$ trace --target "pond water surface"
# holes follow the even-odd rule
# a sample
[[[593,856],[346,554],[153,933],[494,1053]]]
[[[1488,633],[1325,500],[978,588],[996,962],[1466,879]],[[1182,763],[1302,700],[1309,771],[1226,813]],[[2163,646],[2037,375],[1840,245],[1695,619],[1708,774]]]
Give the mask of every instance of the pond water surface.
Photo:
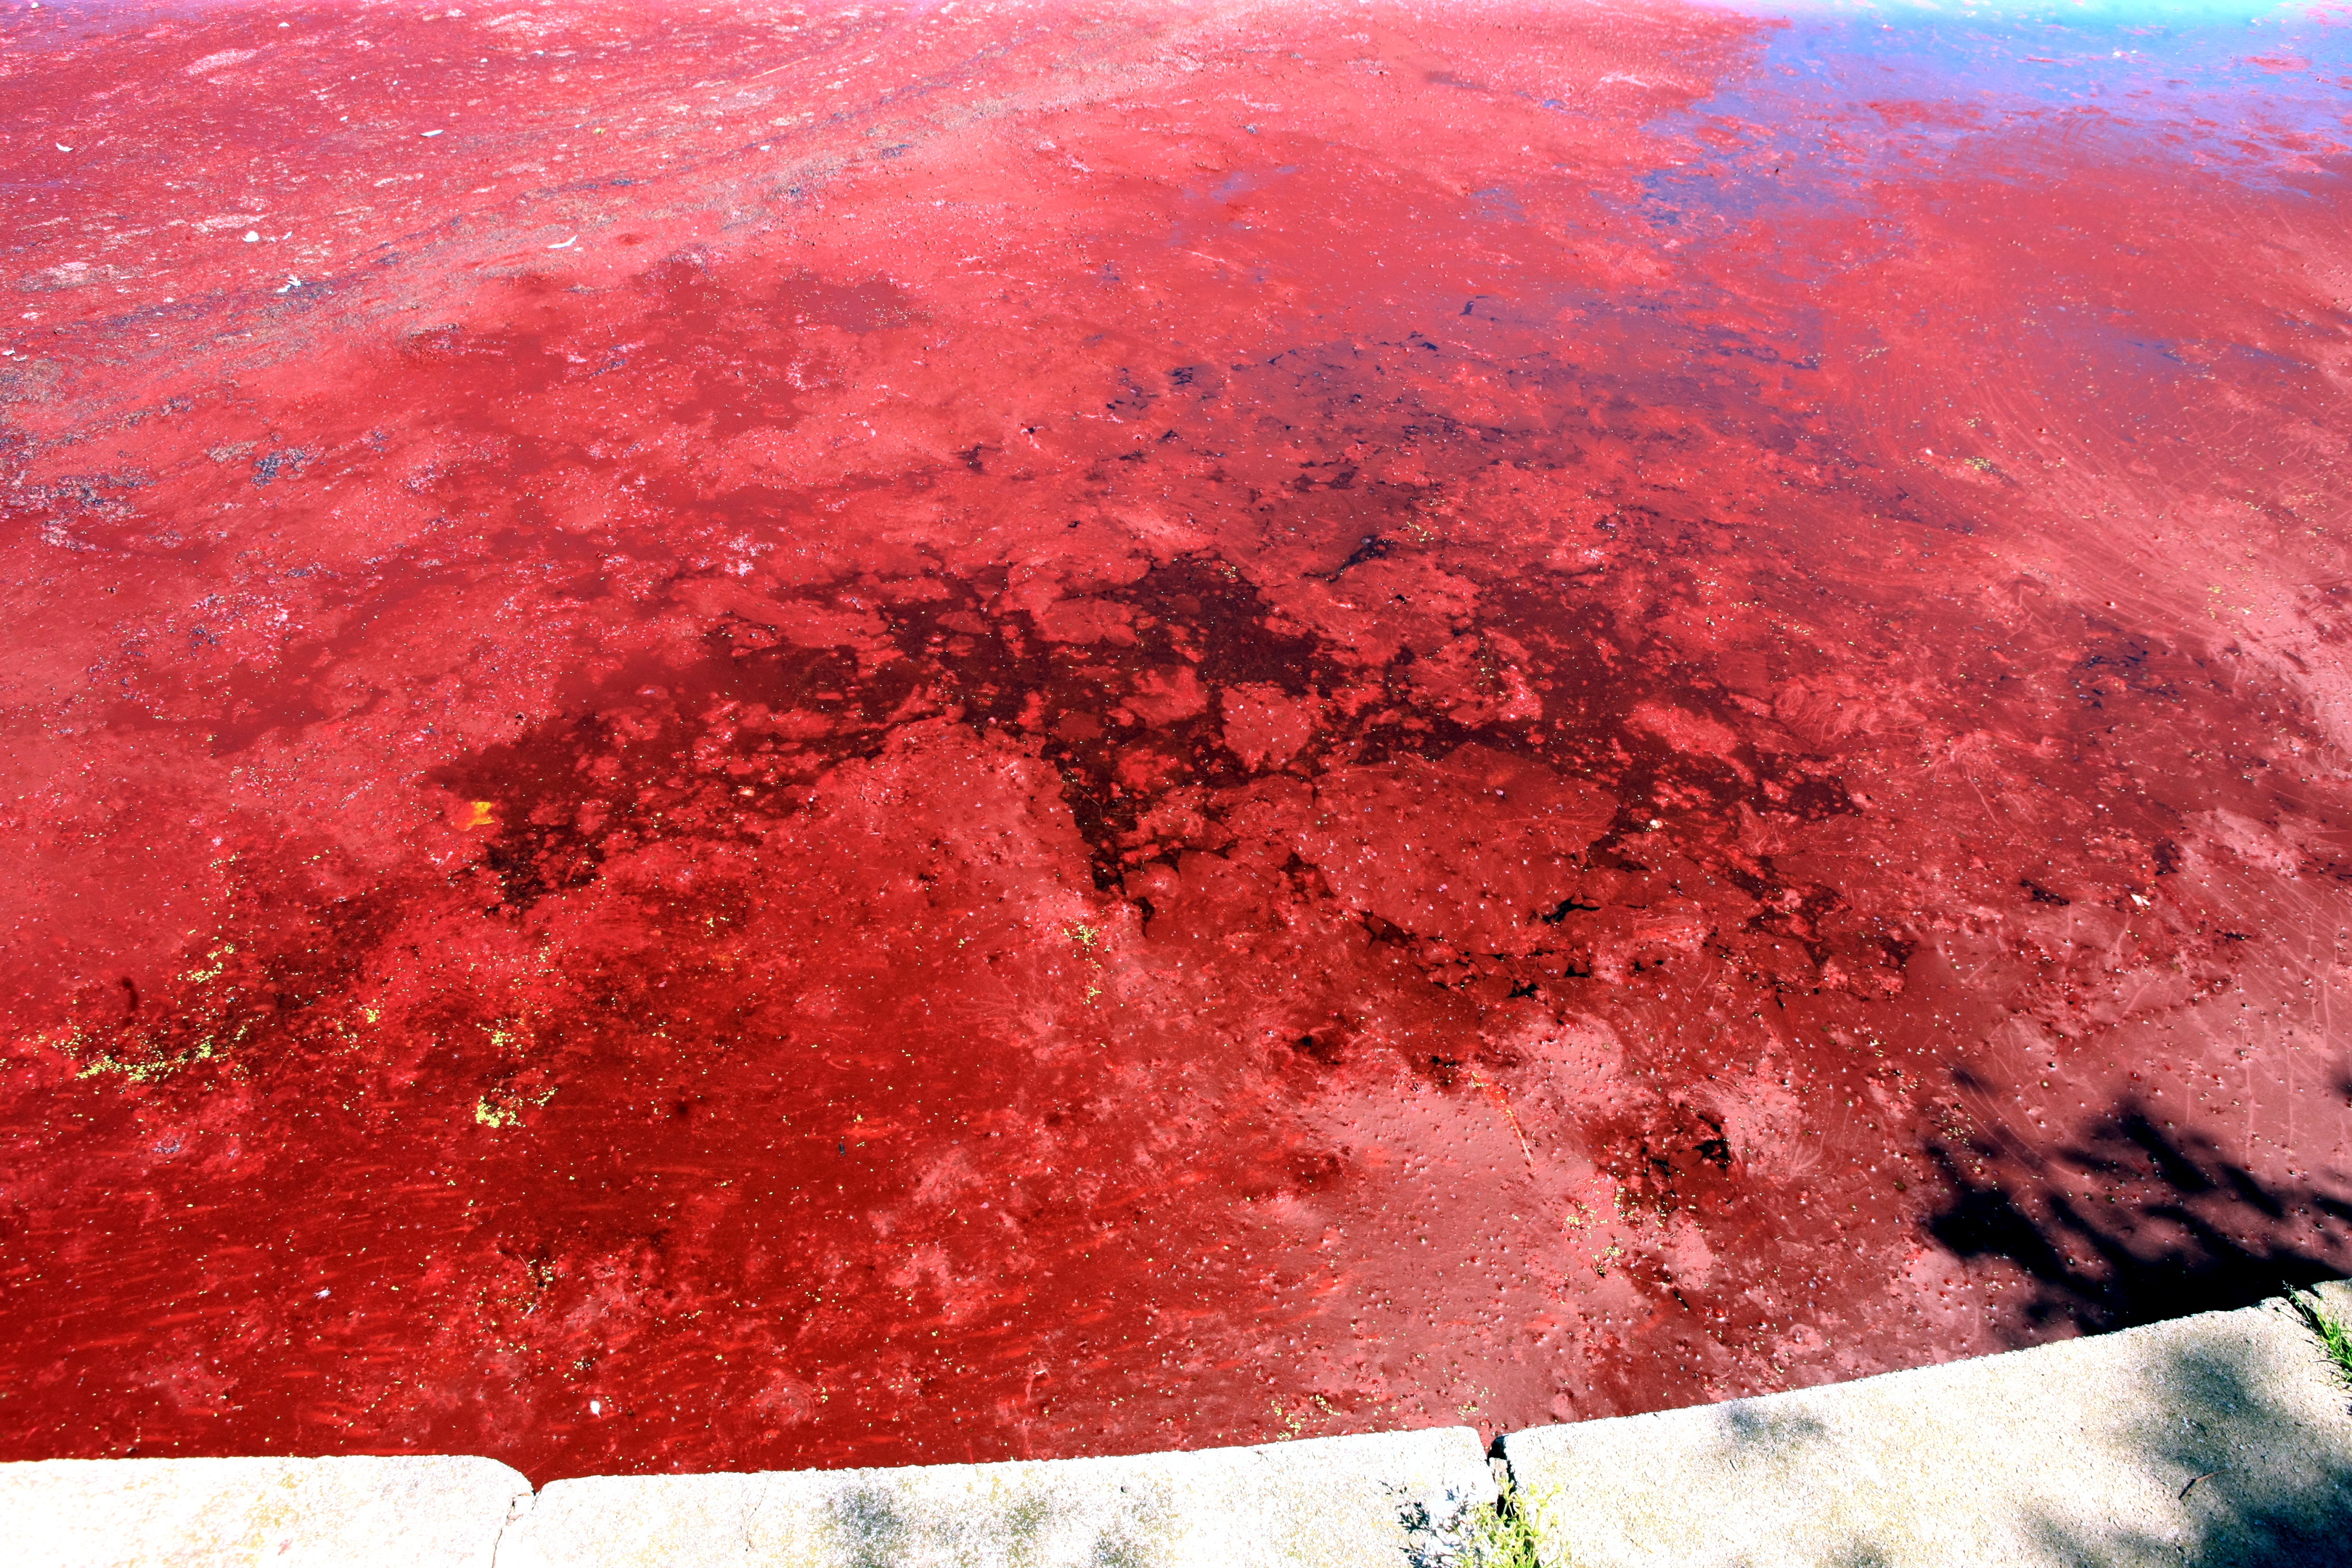
[[[894,1464],[1138,1450],[1468,1421],[1490,1431],[1802,1386],[2242,1300],[2352,1266],[2352,1046],[2332,1006],[2347,973],[2352,60],[2344,13],[1743,12],[1685,6],[503,5],[460,12],[345,5],[48,5],[0,20],[7,113],[0,784],[0,1456],[475,1451],[530,1473]]]

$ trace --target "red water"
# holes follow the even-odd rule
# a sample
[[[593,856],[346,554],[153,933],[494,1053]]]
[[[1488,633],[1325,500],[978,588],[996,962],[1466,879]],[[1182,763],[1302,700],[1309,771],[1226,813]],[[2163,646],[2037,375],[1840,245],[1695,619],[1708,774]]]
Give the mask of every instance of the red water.
[[[2352,1047],[2332,1016],[2352,930],[2346,456],[2352,258],[2336,27],[2291,18],[2179,65],[1958,36],[1897,69],[1893,43],[1685,7],[1399,9],[1384,5],[1219,10],[1016,6],[46,7],[5,19],[5,702],[0,1456],[478,1451],[531,1473],[903,1463],[1189,1447],[1467,1420],[1491,1430],[1801,1386],[2240,1300],[2352,1265]]]

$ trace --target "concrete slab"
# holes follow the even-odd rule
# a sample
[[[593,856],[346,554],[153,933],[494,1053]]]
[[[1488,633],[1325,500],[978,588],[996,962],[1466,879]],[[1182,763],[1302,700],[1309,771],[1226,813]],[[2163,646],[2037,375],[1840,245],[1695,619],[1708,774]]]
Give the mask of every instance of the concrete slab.
[[[34,1461],[0,1465],[0,1558],[26,1568],[212,1568],[261,1563],[294,1568],[492,1568],[501,1531],[530,1495],[526,1478],[496,1460],[469,1457],[390,1458],[345,1457]]]
[[[1547,1563],[1588,1568],[2181,1568],[2184,1563],[2272,1568],[2352,1563],[2352,1394],[2331,1373],[2312,1334],[2282,1302],[1843,1384],[1704,1407],[1521,1431],[1503,1442]],[[2320,1292],[2337,1320],[2352,1321],[2352,1289],[2334,1283]]]
[[[1476,1434],[1460,1427],[1122,1458],[841,1471],[579,1479],[551,1483],[500,1550],[500,1568],[1372,1568],[1442,1559],[1461,1512],[1496,1495]]]

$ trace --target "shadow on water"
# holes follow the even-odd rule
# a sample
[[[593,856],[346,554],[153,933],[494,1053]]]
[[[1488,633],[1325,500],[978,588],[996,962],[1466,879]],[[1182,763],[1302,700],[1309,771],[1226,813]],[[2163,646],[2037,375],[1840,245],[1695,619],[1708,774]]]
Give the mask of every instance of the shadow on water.
[[[1784,1395],[1726,1404],[1716,1411],[1717,1469],[1756,1489],[1757,1518],[1727,1512],[1718,1543],[1689,1559],[1718,1568],[1891,1568],[2017,1565],[2021,1568],[2339,1568],[2352,1562],[2352,1384],[2334,1369],[2310,1317],[2276,1303],[2262,1317],[2151,1338],[2084,1373],[2048,1362],[2049,1382],[1994,1380],[2005,1394],[1981,1414],[1936,1406],[1954,1391],[1923,1386],[1916,1420],[1841,1423],[1834,1406],[1783,1407]],[[2031,1281],[2016,1337],[2023,1343],[2249,1307],[2352,1271],[2352,1193],[2306,1171],[2267,1179],[2228,1157],[2211,1140],[2164,1125],[2142,1105],[2125,1101],[2054,1151],[1993,1137],[1931,1147],[1950,1194],[1927,1228],[1958,1258],[2011,1264]],[[1972,1474],[1958,1491],[1910,1462]],[[2335,1317],[2352,1317],[2352,1296],[2333,1294]]]
[[[2094,1332],[2250,1305],[2290,1287],[2352,1274],[2352,1193],[2305,1174],[2287,1185],[2266,1181],[2224,1155],[2213,1142],[2159,1125],[2143,1106],[2126,1102],[2055,1152],[1989,1142],[1931,1146],[1952,1197],[1927,1223],[1933,1238],[1961,1259],[2005,1259],[2030,1276],[2034,1289],[2024,1309],[2026,1337],[2038,1342],[2055,1323]]]

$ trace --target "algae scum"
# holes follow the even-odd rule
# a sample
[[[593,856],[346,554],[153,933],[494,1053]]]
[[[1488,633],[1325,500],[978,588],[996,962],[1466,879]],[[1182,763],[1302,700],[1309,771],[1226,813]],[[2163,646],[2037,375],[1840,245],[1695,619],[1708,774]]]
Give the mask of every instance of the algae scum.
[[[2331,1018],[2352,898],[2345,824],[2341,29],[1800,20],[1696,9],[1476,11],[624,8],[507,13],[25,11],[5,23],[40,136],[3,152],[17,197],[5,365],[9,866],[0,1232],[15,1454],[478,1452],[552,1475],[1042,1458],[1468,1422],[1488,1431],[1762,1393],[2224,1304],[2352,1268],[2347,1055]]]

